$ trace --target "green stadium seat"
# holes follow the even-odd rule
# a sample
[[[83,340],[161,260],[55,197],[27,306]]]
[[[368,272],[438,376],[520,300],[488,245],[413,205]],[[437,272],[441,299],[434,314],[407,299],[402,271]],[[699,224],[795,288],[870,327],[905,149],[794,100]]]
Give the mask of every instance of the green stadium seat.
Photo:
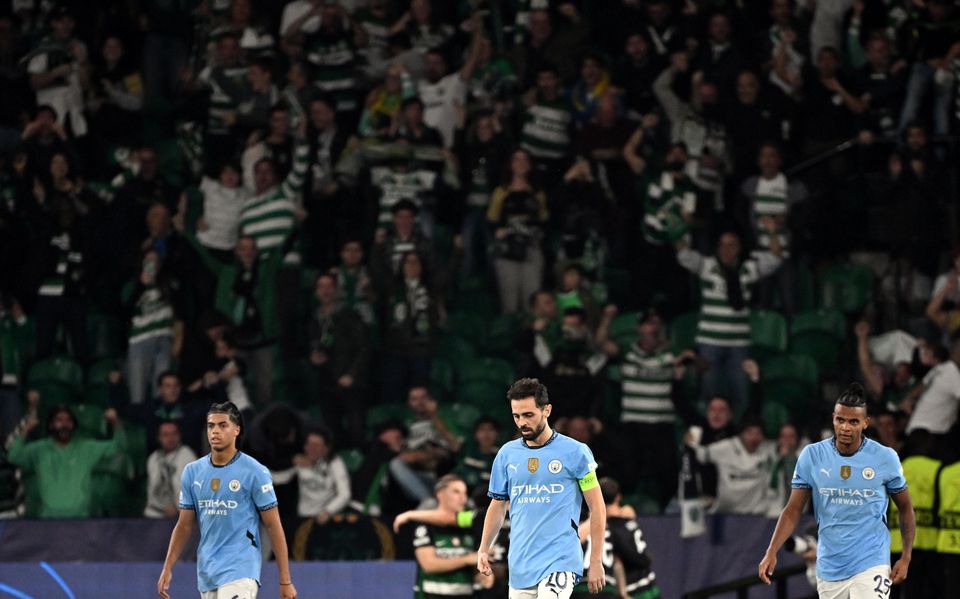
[[[458,384],[474,382],[489,382],[502,385],[504,391],[514,382],[514,370],[511,364],[505,360],[497,358],[474,358],[458,362],[456,367]]]
[[[40,513],[42,503],[38,484],[35,473],[30,471],[21,471],[21,483],[24,495],[24,500],[25,516],[28,518],[38,518]]]
[[[468,440],[472,438],[473,428],[478,418],[482,416],[481,410],[473,404],[454,403],[452,404],[445,404],[440,406],[440,413],[446,423],[451,429],[454,434],[464,439]]]
[[[487,329],[489,321],[481,315],[471,312],[459,312],[449,316],[446,325],[449,334],[468,340],[474,347],[479,347],[483,342],[487,334]]]
[[[873,298],[874,274],[872,270],[865,266],[853,263],[846,263],[832,266],[819,277],[818,286],[819,307],[836,309],[846,314],[858,314]]]
[[[77,420],[77,432],[93,438],[99,438],[106,434],[106,423],[103,414],[103,409],[99,407],[86,404],[77,404],[71,408]]]
[[[769,438],[777,438],[781,426],[786,423],[791,421],[791,413],[789,408],[779,401],[765,401],[762,407],[762,417],[764,424],[764,433]]]
[[[362,451],[357,449],[347,449],[339,452],[338,455],[343,461],[349,473],[353,474],[358,471],[362,464],[364,459],[364,455]]]
[[[790,352],[795,354],[808,355],[815,360],[821,373],[826,376],[834,376],[838,373],[843,341],[846,337],[846,321],[842,313],[836,310],[820,309],[800,313],[795,316],[791,325]]]
[[[778,403],[786,409],[795,421],[807,423],[813,421],[818,415],[818,396],[820,388],[820,375],[815,361],[807,355],[788,354],[770,359],[761,365],[761,383],[763,387],[764,403]]]
[[[637,330],[637,319],[639,312],[634,311],[618,314],[614,319],[610,326],[609,337],[619,345],[622,350],[624,350],[635,342],[639,337]]]
[[[87,317],[87,324],[89,343],[88,345],[91,359],[97,359],[121,356],[124,342],[123,335],[123,326],[119,318],[111,315],[99,314],[92,314]]]
[[[484,412],[498,418],[508,412],[505,396],[507,388],[500,384],[485,380],[480,381],[462,382],[457,385],[455,396],[455,402],[476,406]]]
[[[92,495],[91,499],[92,513],[93,517],[121,517],[131,515],[134,510],[128,489],[128,483],[132,477],[132,473],[130,460],[125,454],[117,454],[103,458],[95,467],[92,476]]]
[[[446,401],[452,396],[455,385],[455,367],[451,361],[441,356],[437,356],[431,362],[429,377],[431,393],[440,401]]]
[[[408,407],[404,404],[378,404],[370,407],[367,411],[367,420],[366,424],[367,430],[371,435],[376,426],[385,421],[392,419],[397,419],[402,421],[407,417]]]
[[[490,355],[501,355],[508,354],[513,348],[515,337],[521,325],[521,317],[516,314],[504,314],[495,318],[489,324],[482,346],[484,352]]]
[[[79,392],[83,386],[83,371],[80,365],[66,357],[53,357],[35,363],[28,372],[27,380],[29,385],[52,382],[60,384],[75,392]]]
[[[464,360],[477,357],[477,347],[469,341],[456,335],[448,334],[441,338],[435,355],[442,356],[456,364]]]
[[[671,322],[669,328],[671,346],[674,352],[679,352],[688,349],[693,349],[697,346],[695,341],[699,316],[699,312],[689,312],[676,316]]]
[[[751,334],[751,343],[750,354],[754,359],[761,360],[772,356],[779,355],[786,351],[788,339],[786,318],[776,311],[761,310],[753,309],[750,316]]]
[[[147,441],[147,431],[145,427],[127,423],[123,426],[126,437],[126,454],[132,462],[134,474],[138,477],[145,475],[146,467],[148,442]]]
[[[764,362],[761,366],[761,382],[787,381],[813,390],[819,386],[819,373],[815,362],[810,356],[790,354],[774,357]]]
[[[816,279],[812,271],[807,265],[799,261],[796,265],[797,273],[798,301],[797,308],[800,310],[811,310],[817,308],[817,298]]]

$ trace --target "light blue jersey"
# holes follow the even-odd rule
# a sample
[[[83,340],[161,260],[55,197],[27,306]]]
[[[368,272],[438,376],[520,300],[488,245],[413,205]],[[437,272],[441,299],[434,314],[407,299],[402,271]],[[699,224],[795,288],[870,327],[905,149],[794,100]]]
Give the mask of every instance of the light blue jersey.
[[[870,568],[890,564],[890,537],[886,522],[888,494],[896,494],[906,489],[907,485],[898,456],[893,450],[866,438],[859,450],[851,456],[841,455],[835,446],[834,439],[830,438],[805,447],[798,460],[792,483],[793,488],[810,489],[815,516],[819,524],[819,533],[817,553],[817,578],[826,581],[845,580]]]
[[[572,572],[581,577],[583,570],[583,555],[577,532],[582,501],[579,481],[592,473],[597,465],[590,449],[584,444],[554,432],[549,441],[541,447],[530,447],[520,438],[502,446],[493,463],[488,495],[494,499],[510,501],[511,532],[508,558],[510,586],[517,589],[533,587],[553,572]]]
[[[230,462],[223,466],[214,466],[209,455],[187,465],[183,471],[179,504],[180,509],[194,509],[200,528],[200,539],[197,558],[198,586],[200,593],[213,590],[229,582],[249,577],[260,582],[261,558],[259,528],[259,512],[278,506],[269,470],[252,458],[239,452]]]

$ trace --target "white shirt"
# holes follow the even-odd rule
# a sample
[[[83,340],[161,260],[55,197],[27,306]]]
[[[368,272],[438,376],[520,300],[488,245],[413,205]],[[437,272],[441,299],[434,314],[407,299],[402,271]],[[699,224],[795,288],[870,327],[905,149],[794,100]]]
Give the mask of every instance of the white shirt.
[[[946,434],[957,420],[958,408],[960,401],[960,370],[951,359],[936,366],[929,371],[923,380],[925,390],[918,400],[906,430],[907,434],[918,429],[926,430],[934,434]]]
[[[159,449],[153,452],[147,459],[147,502],[144,512],[144,517],[155,518],[162,518],[166,517],[163,511],[165,507],[172,505],[177,506],[180,490],[182,473],[186,465],[198,459],[193,450],[186,446],[181,446],[168,454]]]
[[[325,511],[331,514],[338,513],[348,505],[351,495],[350,479],[345,465],[340,457],[336,456],[329,461],[320,460],[310,467],[297,466],[296,470],[299,486],[298,516],[303,517],[313,517]]]
[[[203,210],[203,217],[209,227],[206,231],[197,231],[197,238],[204,246],[219,250],[233,250],[237,240],[242,206],[250,194],[244,187],[229,188],[222,185],[216,180],[204,177],[199,187],[204,197]]]
[[[282,14],[280,30],[279,31],[281,37],[285,34],[289,26],[295,21],[310,11],[313,5],[310,0],[294,0],[285,6]],[[317,31],[320,26],[320,17],[317,15],[307,20],[302,26],[300,31],[304,33],[312,33]]]
[[[457,72],[446,76],[435,83],[431,83],[425,80],[420,81],[418,87],[418,94],[424,105],[424,122],[429,126],[437,129],[442,136],[445,149],[453,146],[454,132],[458,117],[457,106],[465,104],[467,85]]]
[[[76,67],[73,71],[65,77],[66,85],[55,85],[36,90],[36,99],[37,105],[49,105],[56,111],[58,123],[64,125],[69,114],[70,120],[70,126],[75,136],[81,136],[87,133],[87,123],[84,113],[84,106],[83,93]],[[39,75],[48,72],[48,54],[44,52],[36,55],[27,63],[27,72],[32,75]]]
[[[712,507],[711,512],[734,514],[767,514],[771,502],[776,500],[776,494],[770,487],[771,467],[776,459],[776,444],[771,441],[763,441],[754,453],[747,452],[739,437],[732,437],[704,446],[695,448],[698,460],[715,464],[718,472],[718,487],[716,501]]]

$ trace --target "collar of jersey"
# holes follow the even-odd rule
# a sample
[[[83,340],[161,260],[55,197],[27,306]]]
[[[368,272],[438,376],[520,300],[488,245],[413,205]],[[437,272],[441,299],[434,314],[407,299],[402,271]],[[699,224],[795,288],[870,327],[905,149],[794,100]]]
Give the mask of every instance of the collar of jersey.
[[[837,454],[842,457],[847,457],[847,458],[855,456],[863,450],[869,440],[866,436],[863,436],[861,446],[852,454],[842,454],[837,447],[836,442],[836,438],[834,435],[831,439],[831,446]]]
[[[227,464],[221,465],[217,465],[213,463],[212,458],[212,451],[208,456],[208,460],[211,466],[215,468],[223,468],[229,466],[238,460],[242,452],[238,450],[234,457]]]
[[[521,441],[524,447],[529,449],[534,450],[540,449],[549,445],[558,435],[558,431],[554,430],[550,438],[543,445],[539,446],[532,447],[527,444],[525,439],[521,437]]]

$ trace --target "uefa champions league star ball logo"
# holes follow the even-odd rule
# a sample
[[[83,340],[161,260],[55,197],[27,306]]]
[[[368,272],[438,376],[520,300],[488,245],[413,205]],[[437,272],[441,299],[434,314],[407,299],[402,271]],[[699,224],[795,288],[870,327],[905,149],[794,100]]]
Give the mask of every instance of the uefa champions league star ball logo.
[[[562,469],[562,463],[558,460],[551,460],[548,465],[548,471],[553,474],[559,473]]]

